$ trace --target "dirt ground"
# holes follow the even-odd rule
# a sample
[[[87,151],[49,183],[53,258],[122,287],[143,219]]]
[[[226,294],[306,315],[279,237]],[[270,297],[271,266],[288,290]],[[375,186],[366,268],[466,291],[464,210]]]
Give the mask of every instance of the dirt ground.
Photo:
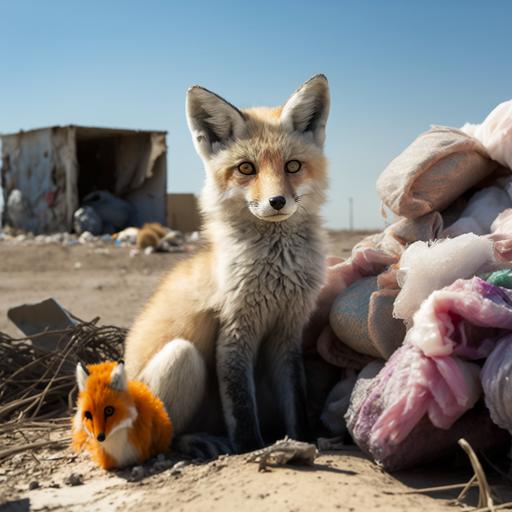
[[[383,472],[357,450],[321,453],[314,466],[286,466],[259,473],[257,464],[247,463],[245,456],[224,457],[208,463],[186,463],[170,458],[148,462],[141,470],[106,473],[94,467],[84,455],[77,456],[63,446],[36,452],[19,453],[0,462],[0,511],[50,511],[169,510],[182,511],[281,510],[298,512],[315,510],[370,511],[429,511],[458,510],[450,503],[461,489],[419,493],[424,488],[466,482],[472,473],[466,469],[454,469],[451,463],[390,475]],[[165,272],[184,255],[160,254],[130,256],[129,249],[104,246],[19,246],[0,243],[0,330],[16,336],[20,332],[6,319],[7,308],[52,297],[80,318],[88,321],[100,315],[101,323],[128,327]],[[367,233],[331,233],[330,254],[347,256],[352,246]],[[471,490],[466,503],[476,506],[477,491]],[[495,490],[503,499],[511,497],[508,490],[496,486]]]

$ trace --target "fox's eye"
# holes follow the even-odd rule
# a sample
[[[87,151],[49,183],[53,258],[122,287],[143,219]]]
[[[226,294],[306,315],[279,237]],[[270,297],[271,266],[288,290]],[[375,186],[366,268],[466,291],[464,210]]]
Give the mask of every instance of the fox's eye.
[[[301,168],[302,163],[297,160],[290,160],[285,164],[285,168],[288,173],[294,173],[298,172]]]
[[[86,419],[91,420],[92,420],[92,415],[90,411],[85,411],[84,415]]]
[[[242,163],[238,165],[238,168],[239,172],[245,175],[251,175],[256,173],[256,170],[254,166],[251,162],[242,162]]]
[[[104,408],[104,413],[105,417],[108,417],[113,415],[114,413],[114,407],[110,406],[108,406]]]

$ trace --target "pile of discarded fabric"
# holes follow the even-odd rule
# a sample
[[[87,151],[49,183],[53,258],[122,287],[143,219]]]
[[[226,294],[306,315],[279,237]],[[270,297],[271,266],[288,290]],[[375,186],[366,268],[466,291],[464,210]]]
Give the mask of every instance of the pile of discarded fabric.
[[[317,310],[306,332],[306,343],[314,343],[316,350],[328,362],[341,368],[343,377],[328,396],[322,416],[323,423],[334,433],[347,429],[356,444],[387,470],[408,467],[434,459],[456,445],[457,438],[464,437],[476,448],[506,447],[512,432],[512,288],[512,112],[512,100],[500,105],[479,125],[466,125],[461,129],[435,126],[421,135],[388,165],[378,180],[377,188],[383,203],[398,219],[380,233],[366,238],[355,247],[347,261],[330,259],[326,285],[321,294]]]

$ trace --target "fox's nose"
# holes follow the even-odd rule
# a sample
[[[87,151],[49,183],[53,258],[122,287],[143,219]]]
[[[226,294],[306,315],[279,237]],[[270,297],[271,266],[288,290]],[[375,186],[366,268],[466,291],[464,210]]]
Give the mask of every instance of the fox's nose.
[[[105,434],[102,432],[97,435],[97,439],[99,442],[103,442],[105,439]]]
[[[280,210],[285,206],[286,202],[286,198],[282,196],[274,196],[269,199],[269,202],[272,207],[276,210]]]

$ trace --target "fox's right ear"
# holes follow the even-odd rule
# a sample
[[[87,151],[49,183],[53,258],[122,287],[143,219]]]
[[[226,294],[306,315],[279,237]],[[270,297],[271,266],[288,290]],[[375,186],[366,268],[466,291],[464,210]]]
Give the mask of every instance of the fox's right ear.
[[[246,132],[246,123],[243,113],[224,99],[208,90],[199,86],[192,86],[187,93],[186,107],[188,124],[193,138],[196,149],[203,158],[208,159],[234,139],[243,137]]]
[[[284,105],[281,115],[281,122],[283,126],[290,130],[312,138],[319,147],[323,147],[325,139],[325,130],[329,112],[330,100],[330,96],[328,82],[325,75],[319,74],[306,81],[287,101]]]
[[[86,384],[89,374],[86,368],[79,362],[78,361],[76,368],[76,378],[79,390],[80,391],[81,391],[85,390],[86,386]]]

